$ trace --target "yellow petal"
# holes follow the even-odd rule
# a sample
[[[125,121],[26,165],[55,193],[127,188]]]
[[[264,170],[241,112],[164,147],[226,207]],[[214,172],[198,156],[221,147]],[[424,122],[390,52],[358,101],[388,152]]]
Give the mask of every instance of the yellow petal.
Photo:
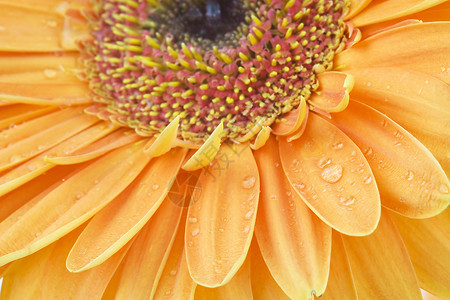
[[[314,215],[293,189],[286,177],[282,168],[276,140],[272,138],[259,150],[255,154],[261,178],[261,195],[255,232],[262,255],[273,277],[286,294],[293,299],[305,299],[310,298],[312,294],[321,295],[324,291],[326,286],[330,264],[331,242],[331,228]]]
[[[102,263],[127,243],[147,222],[152,216],[161,204],[166,196],[174,180],[186,153],[185,149],[177,148],[160,157],[153,160],[149,164],[132,184],[108,205],[93,217],[76,242],[67,259],[67,268],[72,272],[79,272],[96,266]]]
[[[378,190],[374,180],[368,181],[373,176],[370,167],[358,147],[342,132],[333,125],[314,114],[310,114],[305,132],[300,139],[290,143],[280,138],[280,154],[283,167],[289,181],[293,187],[311,209],[328,225],[343,233],[351,235],[365,235],[373,232],[378,222],[380,214],[380,200]]]
[[[245,300],[253,300],[251,283],[250,276],[250,261],[251,260],[247,259],[239,270],[228,283],[224,285],[217,288],[208,288],[201,286],[197,286],[195,293],[195,299],[202,300],[211,300],[209,299],[222,300],[236,299]]]
[[[255,300],[262,300],[269,299],[286,300],[290,299],[281,289],[275,281],[267,268],[264,260],[263,259],[257,244],[255,240],[251,245],[249,253],[251,256],[251,282],[252,286],[253,296]]]
[[[403,243],[400,235],[393,222],[386,211],[383,211],[379,224],[374,233],[366,237],[356,237],[342,236],[349,260],[359,300],[360,299],[422,299],[419,286],[407,251]]]
[[[196,200],[192,200],[189,209],[185,240],[187,260],[190,273],[194,281],[207,287],[216,287],[226,284],[236,273],[244,261],[248,251],[253,233],[259,196],[259,174],[253,155],[248,145],[227,145],[221,147],[212,165],[203,170],[198,181],[197,186],[200,192]]]
[[[358,299],[353,281],[352,274],[342,239],[340,234],[333,230],[332,241],[332,246],[331,259],[330,274],[325,292],[320,299],[322,300],[343,299],[349,300]]]
[[[426,73],[442,80],[450,85],[450,67],[448,63],[448,54],[450,51],[450,23],[446,22],[436,22],[432,23],[424,23],[400,27],[392,30],[383,32],[360,42],[349,49],[338,54],[335,58],[335,66],[340,70],[347,71],[353,74],[349,69],[373,67],[404,67],[408,69]]]
[[[359,27],[388,20],[397,18],[418,12],[439,4],[444,2],[447,0],[429,0],[425,1],[421,0],[391,0],[389,1],[374,1],[369,5],[361,12],[352,18],[352,22],[355,26]]]
[[[356,15],[361,11],[368,5],[369,5],[372,0],[350,0],[350,6],[349,4],[350,10],[349,12],[345,17],[346,20],[350,19]]]
[[[183,166],[182,169],[189,171],[194,171],[202,168],[208,165],[216,156],[221,144],[221,140],[223,132],[223,123],[220,123],[219,125],[208,138],[202,146],[197,150],[195,152],[190,158]]]
[[[196,285],[190,276],[186,260],[184,245],[185,219],[186,214],[184,213],[181,219],[181,222],[168,258],[163,270],[159,281],[153,296],[154,299],[193,299],[196,287]]]
[[[340,72],[331,71],[318,74],[317,78],[319,82],[319,88],[310,96],[309,102],[316,107],[327,112],[338,112],[342,111],[347,107],[349,100],[349,92],[353,89],[354,80],[352,75]]]
[[[149,299],[155,293],[159,279],[162,273],[176,235],[178,226],[182,217],[182,207],[175,205],[167,197],[155,214],[139,233],[136,238],[125,260],[119,287],[116,295],[117,299]]]
[[[352,74],[356,77],[355,86],[352,92],[352,98],[364,103],[387,115],[419,139],[433,154],[439,161],[446,172],[450,176],[450,101],[450,89],[449,85],[429,75],[400,68],[368,68],[363,70],[352,70]]]
[[[352,102],[343,113],[335,115],[332,122],[349,136],[362,150],[373,172],[378,185],[383,205],[406,216],[420,218],[433,216],[443,211],[450,204],[450,184],[445,173],[434,157],[421,143],[405,130],[387,117],[375,110],[358,102]]]
[[[94,215],[131,183],[148,162],[148,158],[143,152],[143,142],[133,146],[119,149],[97,160],[74,174],[33,206],[21,208],[0,224],[0,265],[4,264],[30,254],[46,246],[80,225]]]
[[[103,264],[94,269],[77,274],[71,273],[67,270],[64,263],[68,253],[76,239],[78,230],[57,241],[49,258],[47,259],[44,273],[39,287],[40,293],[39,299],[100,299],[113,275],[129,248],[130,244],[128,244]]]
[[[391,214],[401,234],[412,261],[421,286],[424,289],[443,299],[450,299],[450,240],[450,209],[448,209],[440,215],[432,218],[422,220],[410,219],[399,216],[393,213]]]

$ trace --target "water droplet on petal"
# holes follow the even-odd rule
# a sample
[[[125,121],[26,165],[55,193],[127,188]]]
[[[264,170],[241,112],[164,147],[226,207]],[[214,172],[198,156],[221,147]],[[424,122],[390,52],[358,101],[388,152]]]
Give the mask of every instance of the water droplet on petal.
[[[331,160],[327,158],[324,158],[324,157],[320,159],[317,164],[319,168],[323,168],[332,162],[331,161]]]
[[[444,194],[448,194],[449,192],[449,187],[447,185],[443,184],[442,184],[439,189],[440,192]]]
[[[196,236],[199,234],[200,230],[201,229],[196,229],[192,231],[191,235],[195,237]]]
[[[250,228],[251,227],[247,226],[243,229],[243,233],[246,233],[244,234],[249,233],[250,229]]]
[[[46,69],[42,72],[44,72],[44,76],[48,78],[54,78],[56,75],[57,74],[55,70],[51,69]]]
[[[370,147],[369,147],[364,150],[364,154],[365,156],[369,156],[373,153],[373,149]]]
[[[197,223],[198,221],[199,220],[195,217],[189,217],[188,219],[190,223]]]
[[[246,177],[245,177],[242,183],[242,187],[246,189],[250,189],[255,186],[256,178],[253,176],[248,176]]]
[[[372,181],[372,176],[368,175],[370,176],[366,176],[364,179],[364,184],[370,184]]]
[[[337,164],[330,164],[325,167],[321,174],[322,179],[330,183],[335,183],[339,181],[342,177],[343,173],[343,169],[341,165]]]
[[[159,185],[158,184],[154,184],[152,187],[153,190],[155,190],[159,189]]]
[[[248,220],[251,219],[252,215],[253,217],[254,211],[255,210],[251,210],[247,212],[244,218]]]
[[[332,146],[333,149],[338,150],[343,148],[343,143],[334,143]]]
[[[169,274],[172,276],[175,276],[177,274],[177,270],[173,269],[175,270],[171,270]]]
[[[411,181],[414,177],[414,172],[410,170],[408,170],[405,175],[405,179],[409,181]]]

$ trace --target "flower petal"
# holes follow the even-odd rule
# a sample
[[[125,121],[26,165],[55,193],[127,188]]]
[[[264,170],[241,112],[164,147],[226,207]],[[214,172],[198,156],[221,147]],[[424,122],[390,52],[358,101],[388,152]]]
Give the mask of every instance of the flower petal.
[[[2,144],[7,146],[0,150],[0,171],[16,165],[33,157],[53,147],[63,141],[75,135],[80,132],[99,121],[94,117],[83,114],[81,110],[75,110],[73,114],[68,116],[67,120],[55,123],[45,122],[28,122],[22,125],[28,129],[18,127],[5,131],[3,137]],[[47,123],[47,127],[30,128],[29,123],[38,123],[36,126]],[[52,115],[40,118],[42,121],[51,119]],[[24,136],[18,137],[14,134],[19,131]]]
[[[45,161],[45,156],[56,156],[65,154],[69,154],[94,142],[114,130],[114,125],[103,122],[96,124],[66,140],[56,146],[18,166],[10,171],[0,176],[0,195],[3,195],[13,190],[31,180],[43,174],[55,166]]]
[[[0,224],[0,265],[4,264],[30,254],[46,246],[80,225],[95,214],[130,184],[144,167],[148,161],[148,157],[143,152],[143,142],[139,144],[117,150],[97,160],[88,166],[83,168],[45,196],[33,206],[21,208]]]
[[[349,260],[359,300],[360,299],[422,299],[419,286],[407,251],[403,243],[400,235],[394,223],[389,216],[387,211],[383,211],[379,224],[374,233],[366,237],[356,237],[342,236]]]
[[[79,237],[68,256],[66,266],[72,272],[79,272],[96,266],[102,263],[132,239],[152,216],[161,204],[166,196],[175,178],[186,153],[186,149],[176,148],[168,153],[151,161],[149,164],[135,181],[109,204],[93,217]]]
[[[332,244],[331,259],[330,274],[325,292],[320,299],[322,300],[341,299],[351,300],[352,299],[358,299],[353,280],[352,274],[343,242],[340,234],[334,231],[332,236]]]
[[[269,271],[264,261],[257,245],[256,240],[251,245],[249,253],[251,256],[251,281],[254,299],[257,300],[273,299],[282,300],[286,300],[290,299],[281,289],[275,281]]]
[[[423,23],[401,27],[388,31],[383,32],[358,43],[351,48],[338,54],[335,58],[335,68],[344,71],[349,71],[352,75],[351,69],[373,67],[404,67],[408,69],[426,73],[444,81],[450,85],[450,67],[447,53],[450,52],[450,22],[434,22],[432,23]]]
[[[65,50],[77,50],[76,46],[72,43],[71,28],[67,26],[67,22],[63,16],[55,11],[45,10],[39,10],[37,6],[31,7],[20,6],[10,3],[0,3],[0,17],[2,29],[0,32],[0,50],[4,51],[31,52],[51,52]]]
[[[258,215],[256,223],[255,232],[260,249],[266,264],[277,283],[290,298],[309,299],[312,294],[321,295],[325,289],[329,271],[331,247],[331,228],[325,224],[311,212],[291,186],[282,169],[278,151],[278,146],[275,138],[271,138],[264,147],[254,153],[261,178],[261,194]]]
[[[435,295],[443,299],[450,298],[450,235],[450,209],[448,209],[440,215],[432,218],[422,220],[410,219],[399,216],[393,213],[391,214],[401,234],[412,261],[421,286]]]
[[[378,222],[380,214],[380,200],[378,190],[374,180],[368,181],[373,175],[367,162],[359,149],[345,134],[325,120],[314,114],[310,114],[305,131],[299,140],[289,143],[285,139],[280,139],[280,155],[284,170],[292,186],[312,210],[326,223],[340,232],[351,235],[365,235],[373,232]]]
[[[439,164],[429,151],[423,145],[404,129],[384,115],[373,109],[357,102],[352,102],[345,112],[335,115],[332,122],[349,136],[362,150],[375,176],[380,192],[383,205],[391,209],[409,217],[421,218],[433,216],[443,211],[450,204],[450,182]]]
[[[374,1],[361,12],[352,18],[352,22],[355,26],[359,27],[392,19],[398,18],[404,16],[418,12],[447,1],[448,0],[429,0],[425,1],[421,0],[392,0],[388,1]]]
[[[435,156],[450,176],[450,100],[450,89],[449,85],[429,75],[401,68],[368,68],[363,70],[352,70],[352,74],[356,77],[355,86],[352,92],[352,98],[364,103],[387,115],[419,139]]]
[[[339,112],[344,110],[348,104],[349,100],[349,93],[353,87],[354,80],[352,75],[340,72],[331,71],[318,74],[317,78],[319,81],[319,88],[310,96],[309,102],[316,107],[327,112]]]
[[[32,105],[20,104],[14,104],[8,106],[4,108],[0,111],[0,129],[4,129],[9,127],[13,124],[14,125],[19,124],[52,112],[56,108],[52,107],[44,107]]]
[[[45,268],[39,288],[40,292],[40,299],[100,299],[104,292],[109,282],[120,263],[127,252],[131,244],[129,244],[124,247],[108,260],[96,268],[78,274],[70,273],[66,268],[64,263],[68,253],[78,235],[79,230],[77,230],[57,241],[50,256],[47,259]]]
[[[175,205],[167,197],[155,214],[139,233],[136,238],[125,260],[119,287],[116,295],[116,299],[149,299],[155,292],[157,287],[157,283],[162,273],[176,235],[183,211],[182,207]]]
[[[191,276],[197,283],[207,287],[216,287],[226,284],[236,273],[244,261],[248,251],[253,233],[259,196],[259,176],[257,166],[250,148],[247,144],[235,145],[226,145],[221,147],[212,165],[203,170],[196,186],[200,192],[197,198],[192,200],[189,208],[185,239],[187,260]]]
[[[187,264],[184,246],[185,221],[186,214],[183,214],[180,225],[168,258],[163,270],[159,281],[152,299],[193,299],[196,287],[196,285],[190,276]]]
[[[352,18],[359,13],[368,5],[373,1],[371,0],[350,0],[350,6],[349,4],[350,9],[349,13],[345,16],[346,21],[347,20]]]
[[[3,275],[0,274],[0,277],[4,277],[1,288],[1,299],[39,299],[40,284],[44,273],[46,263],[53,251],[55,245],[53,244],[41,250],[34,254],[21,259],[10,264],[9,267]]]
[[[251,300],[253,299],[250,276],[250,262],[248,258],[246,260],[239,270],[228,283],[222,286],[215,288],[208,288],[201,286],[197,286],[195,293],[195,299],[202,300],[208,300],[212,299],[217,300],[227,300],[232,299]]]

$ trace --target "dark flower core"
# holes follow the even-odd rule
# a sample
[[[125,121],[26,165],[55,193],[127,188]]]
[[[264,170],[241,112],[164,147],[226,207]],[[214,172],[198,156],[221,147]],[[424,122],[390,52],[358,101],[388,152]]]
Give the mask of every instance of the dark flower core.
[[[298,106],[302,99],[306,100],[317,87],[316,72],[331,68],[334,55],[344,40],[345,25],[342,18],[347,8],[345,0],[328,1],[318,0],[122,0],[102,0],[96,6],[98,16],[92,24],[93,41],[85,45],[83,50],[87,57],[87,77],[98,104],[95,111],[100,117],[112,119],[120,124],[134,128],[142,135],[149,136],[160,133],[175,117],[180,116],[180,139],[198,143],[203,142],[219,124],[223,122],[225,138],[235,140],[247,135],[258,125],[270,125],[281,115]]]

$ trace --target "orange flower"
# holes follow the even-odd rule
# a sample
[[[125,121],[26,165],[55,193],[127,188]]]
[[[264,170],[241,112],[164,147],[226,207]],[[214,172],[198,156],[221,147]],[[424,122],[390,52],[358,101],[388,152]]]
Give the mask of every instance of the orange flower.
[[[0,270],[2,299],[253,299],[311,299],[314,295],[329,299],[421,299],[421,288],[443,299],[450,298],[449,184],[450,160],[450,2],[435,0],[348,1],[252,0],[165,1],[114,0],[96,1],[80,0],[0,0],[0,186]]]

